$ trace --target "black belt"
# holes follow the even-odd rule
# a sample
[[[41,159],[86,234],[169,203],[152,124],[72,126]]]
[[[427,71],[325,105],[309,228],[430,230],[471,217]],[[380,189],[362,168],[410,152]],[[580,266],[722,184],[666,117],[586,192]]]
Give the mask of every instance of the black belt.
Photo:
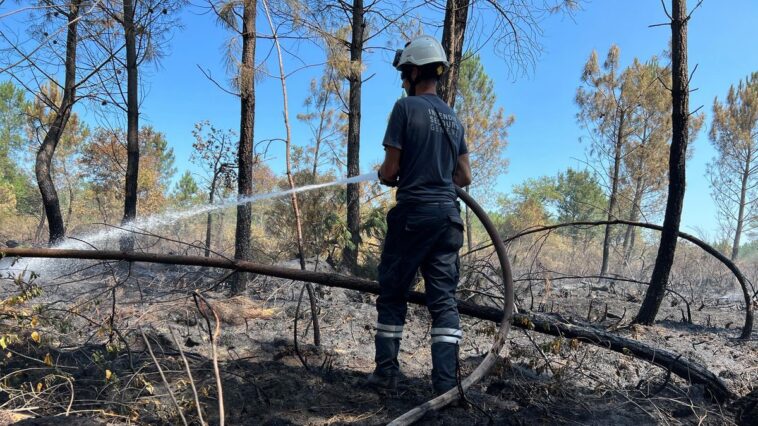
[[[406,207],[421,206],[428,206],[451,207],[460,207],[460,201],[447,200],[448,201],[402,201],[397,203],[398,206]]]

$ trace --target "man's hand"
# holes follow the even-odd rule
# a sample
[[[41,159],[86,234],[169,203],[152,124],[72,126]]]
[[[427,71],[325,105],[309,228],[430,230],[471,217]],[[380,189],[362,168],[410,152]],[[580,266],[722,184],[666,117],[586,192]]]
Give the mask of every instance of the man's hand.
[[[395,187],[399,184],[397,179],[393,181],[387,180],[381,176],[381,170],[377,170],[377,174],[380,182],[384,185],[391,187]]]
[[[400,162],[402,151],[397,148],[386,146],[385,149],[385,158],[378,172],[378,176],[382,184],[392,187],[397,186],[399,180]]]
[[[454,184],[462,188],[466,187],[471,184],[472,180],[471,168],[469,161],[469,154],[467,153],[459,156],[458,159],[455,173],[453,179]]]

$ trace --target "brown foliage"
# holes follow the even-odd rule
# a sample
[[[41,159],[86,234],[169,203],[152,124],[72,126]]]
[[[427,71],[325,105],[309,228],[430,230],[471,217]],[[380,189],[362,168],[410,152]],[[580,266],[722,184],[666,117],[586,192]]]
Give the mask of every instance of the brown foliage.
[[[127,152],[124,132],[119,130],[113,131],[100,128],[95,131],[90,141],[83,146],[80,160],[85,179],[89,184],[89,190],[97,205],[100,221],[112,222],[120,219],[124,196],[124,180],[126,172],[126,164]],[[167,147],[167,143],[163,135],[150,127],[143,127],[140,133],[141,166],[139,171],[137,196],[140,215],[149,215],[165,208],[168,179],[173,172],[173,150]]]

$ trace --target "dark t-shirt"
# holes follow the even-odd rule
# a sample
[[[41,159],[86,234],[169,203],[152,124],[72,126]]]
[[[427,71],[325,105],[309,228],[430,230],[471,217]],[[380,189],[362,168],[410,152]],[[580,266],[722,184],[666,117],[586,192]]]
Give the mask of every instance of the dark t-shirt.
[[[452,177],[453,171],[459,155],[469,153],[464,138],[463,127],[450,107],[437,96],[429,94],[403,98],[397,101],[392,111],[383,142],[384,146],[402,149],[397,196],[397,202],[424,202],[453,201],[457,198]],[[440,124],[435,108],[438,112],[446,129],[453,142],[456,152],[451,155],[451,146]]]

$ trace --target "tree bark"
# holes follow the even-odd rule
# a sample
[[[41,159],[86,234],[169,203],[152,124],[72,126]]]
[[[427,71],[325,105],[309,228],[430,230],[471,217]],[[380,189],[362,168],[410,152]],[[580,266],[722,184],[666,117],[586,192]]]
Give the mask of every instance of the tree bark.
[[[447,3],[443,27],[442,44],[451,66],[447,72],[443,75],[439,87],[439,96],[452,108],[454,108],[458,77],[463,50],[464,39],[467,22],[469,3],[470,0],[447,0]]]
[[[60,208],[60,201],[52,178],[51,169],[53,156],[70,116],[75,101],[76,89],[76,65],[78,34],[78,26],[81,0],[73,0],[69,6],[66,47],[65,76],[63,95],[61,104],[55,112],[52,122],[36,155],[35,168],[35,173],[49,227],[49,244],[53,245],[61,241],[65,236],[65,227]]]
[[[244,3],[242,37],[242,61],[239,72],[239,82],[241,105],[240,138],[238,150],[238,199],[252,196],[253,147],[255,108],[255,89],[254,80],[256,33],[256,0],[246,0]],[[244,203],[237,206],[237,214],[235,236],[235,259],[244,260],[252,260],[252,253],[250,237],[251,233],[252,208],[250,203]],[[238,273],[232,280],[232,294],[238,294],[242,293],[253,276],[247,273]]]
[[[683,203],[686,182],[685,173],[686,153],[688,141],[689,101],[689,93],[687,57],[687,18],[686,0],[672,0],[672,10],[673,14],[671,23],[672,37],[672,123],[673,135],[670,149],[669,166],[669,182],[667,203],[660,243],[654,268],[649,286],[639,312],[634,321],[641,324],[650,325],[654,322],[664,296],[670,272],[674,259]]]
[[[361,102],[362,76],[361,72],[365,25],[363,0],[354,0],[352,7],[352,36],[350,46],[349,102],[347,148],[347,177],[359,176],[360,172],[359,155],[360,139]],[[350,270],[355,271],[358,265],[358,252],[361,241],[360,232],[360,183],[347,184],[346,196],[347,206],[347,225],[351,238],[351,243],[343,251],[343,260]]]
[[[34,236],[34,241],[36,242],[40,242],[46,221],[46,212],[43,205],[43,208],[41,214],[40,219],[37,225]]]
[[[73,213],[73,209],[75,194],[74,188],[69,178],[67,176],[67,187],[69,195],[69,199],[66,216],[65,222],[70,224],[70,220]],[[64,167],[64,174],[65,172],[65,165]]]
[[[138,75],[135,18],[135,5],[134,0],[124,0],[123,5],[123,21],[126,51],[127,97],[127,161],[125,185],[124,213],[121,226],[126,225],[135,220],[137,213],[137,200],[139,165],[139,121],[138,88]],[[121,240],[121,251],[131,251],[134,247],[134,235],[128,232]]]
[[[611,189],[609,200],[609,204],[607,216],[607,220],[610,221],[614,219],[614,211],[616,207],[618,191],[623,141],[625,120],[625,112],[623,108],[618,108],[619,119],[614,152],[614,161],[612,174]],[[608,266],[610,253],[610,249],[611,227],[606,225],[604,237],[602,262],[600,276],[605,276],[608,270]]]

